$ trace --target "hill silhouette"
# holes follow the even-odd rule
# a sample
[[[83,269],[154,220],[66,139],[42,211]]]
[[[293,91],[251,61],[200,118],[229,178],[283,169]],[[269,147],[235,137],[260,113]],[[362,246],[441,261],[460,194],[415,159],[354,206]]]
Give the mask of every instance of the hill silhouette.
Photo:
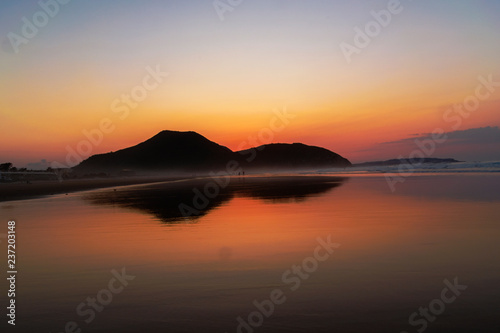
[[[241,155],[248,156],[241,163],[245,169],[254,170],[252,169],[261,170],[289,169],[293,170],[327,168],[342,167],[340,168],[350,167],[352,164],[346,159],[338,154],[324,148],[313,146],[309,146],[301,143],[285,144],[269,144],[237,152]]]
[[[73,169],[77,171],[88,172],[114,172],[126,169],[137,171],[145,170],[154,171],[161,171],[165,170],[174,171],[187,171],[189,172],[204,169],[218,169],[225,166],[225,161],[233,158],[233,152],[228,148],[211,141],[196,132],[185,132],[169,131],[165,130],[151,138],[135,146],[127,148],[114,152],[103,154],[94,155],[83,161]]]
[[[195,132],[181,132],[164,130],[151,138],[137,145],[114,152],[94,155],[83,161],[72,169],[78,173],[104,173],[116,174],[124,170],[128,170],[136,172],[146,171],[190,173],[198,173],[225,170],[228,162],[232,161],[244,170],[308,169],[315,169],[329,167],[344,167],[351,166],[350,162],[341,156],[326,149],[297,143],[291,144],[271,144],[237,152],[216,143]]]

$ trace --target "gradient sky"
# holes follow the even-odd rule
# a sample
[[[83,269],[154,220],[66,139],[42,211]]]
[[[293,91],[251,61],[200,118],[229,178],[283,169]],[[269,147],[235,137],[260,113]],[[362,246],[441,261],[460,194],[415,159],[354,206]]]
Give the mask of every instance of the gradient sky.
[[[450,140],[440,146],[433,157],[451,157],[468,160],[500,160],[500,86],[479,103],[477,109],[462,116],[448,108],[475,94],[479,76],[500,82],[500,2],[496,0],[401,1],[401,10],[348,64],[340,47],[341,42],[354,44],[355,26],[363,29],[373,18],[370,12],[386,9],[389,1],[265,0],[244,0],[220,19],[212,0],[121,0],[74,0],[60,6],[58,13],[16,52],[9,39],[9,32],[22,36],[23,16],[31,22],[41,8],[38,2],[6,0],[0,3],[0,161],[22,166],[44,160],[65,163],[68,149],[76,150],[86,138],[82,131],[98,129],[102,119],[109,119],[114,130],[103,134],[102,142],[91,145],[88,155],[112,151],[136,144],[164,129],[196,131],[210,139],[235,150],[251,136],[264,143],[257,135],[270,126],[275,110],[286,110],[295,116],[287,126],[273,135],[272,142],[299,142],[326,147],[355,162],[407,156],[417,148],[413,138],[424,139],[437,128],[450,133]],[[170,73],[162,83],[124,117],[113,111],[112,103],[142,84],[148,66]]]

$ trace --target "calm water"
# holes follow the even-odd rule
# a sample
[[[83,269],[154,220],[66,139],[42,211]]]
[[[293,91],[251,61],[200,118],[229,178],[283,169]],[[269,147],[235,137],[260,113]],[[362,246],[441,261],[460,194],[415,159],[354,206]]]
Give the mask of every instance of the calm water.
[[[361,176],[346,178],[310,178],[310,182],[285,179],[268,185],[249,179],[235,179],[207,204],[199,202],[198,217],[182,218],[177,205],[183,202],[193,207],[193,184],[134,186],[78,193],[41,199],[0,203],[1,221],[16,220],[18,269],[16,328],[6,325],[5,313],[1,326],[12,332],[63,332],[70,321],[86,332],[418,332],[500,332],[499,312],[500,308],[500,175],[489,174],[453,175],[410,176],[392,194],[383,176]],[[446,278],[451,284],[456,277],[466,290],[444,293],[448,303],[441,301]],[[436,314],[414,316],[413,326],[408,322],[411,314],[431,304]],[[318,246],[318,237],[326,243],[328,238],[339,245],[331,254]],[[122,286],[110,271],[123,269],[131,277]],[[268,311],[272,290],[277,303],[269,317],[260,313]],[[94,308],[86,302],[99,295]],[[254,301],[265,306],[259,312]],[[3,281],[1,295],[7,288]],[[7,303],[2,295],[2,309]],[[5,254],[5,239],[1,239]],[[315,252],[323,261],[314,258]]]

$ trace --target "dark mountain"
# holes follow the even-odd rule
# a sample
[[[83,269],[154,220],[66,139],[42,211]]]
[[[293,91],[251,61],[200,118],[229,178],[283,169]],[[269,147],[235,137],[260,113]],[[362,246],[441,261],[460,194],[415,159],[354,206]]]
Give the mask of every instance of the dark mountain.
[[[239,155],[244,157],[241,161],[242,168],[250,170],[272,170],[281,169],[294,170],[319,169],[341,167],[341,168],[350,167],[351,163],[346,159],[339,155],[331,151],[324,148],[297,143],[291,144],[269,144],[238,152]]]
[[[205,169],[218,169],[225,167],[226,161],[233,159],[234,153],[228,148],[220,145],[207,139],[201,135],[195,132],[162,131],[150,139],[135,146],[114,152],[104,154],[94,155],[84,161],[73,169],[78,172],[114,172],[126,169],[137,171],[145,170],[152,171],[175,171],[190,172]]]
[[[102,173],[117,174],[124,170],[136,172],[147,171],[159,171],[197,173],[226,170],[227,164],[231,161],[243,170],[267,170],[290,169],[301,170],[352,166],[348,160],[326,149],[297,143],[291,144],[270,144],[238,152],[233,152],[228,148],[211,141],[196,132],[190,132],[162,131],[150,139],[135,146],[114,152],[92,156],[73,168],[77,174]]]
[[[380,166],[390,166],[404,164],[414,164],[437,163],[457,163],[460,161],[450,158],[443,159],[439,158],[424,158],[420,159],[413,160],[409,159],[394,159],[383,161],[377,161],[354,164],[353,167],[359,167]]]

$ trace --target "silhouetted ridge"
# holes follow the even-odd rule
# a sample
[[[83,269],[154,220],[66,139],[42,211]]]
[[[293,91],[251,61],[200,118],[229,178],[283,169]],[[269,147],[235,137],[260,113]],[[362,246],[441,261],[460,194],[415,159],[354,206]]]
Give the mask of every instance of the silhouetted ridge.
[[[194,171],[206,168],[220,168],[225,164],[224,161],[232,159],[234,153],[228,148],[217,144],[194,132],[162,131],[153,137],[135,146],[114,152],[92,156],[76,167],[75,170],[87,172],[90,171],[100,171],[111,172],[126,169],[134,170],[183,171]]]
[[[123,171],[132,172],[148,171],[169,172],[205,173],[211,171],[225,171],[230,161],[236,162],[242,171],[251,170],[275,170],[280,169],[297,170],[352,166],[350,162],[341,156],[326,149],[297,143],[291,144],[270,144],[234,153],[228,148],[211,141],[196,132],[181,132],[165,130],[145,141],[134,146],[117,151],[104,154],[93,155],[73,168],[78,173],[104,173],[118,174]]]
[[[242,163],[246,169],[289,169],[293,170],[327,168],[341,167],[343,168],[352,166],[350,162],[341,156],[331,151],[321,147],[311,146],[299,143],[287,144],[280,143],[278,144],[269,144],[238,152],[240,155],[245,156]]]

